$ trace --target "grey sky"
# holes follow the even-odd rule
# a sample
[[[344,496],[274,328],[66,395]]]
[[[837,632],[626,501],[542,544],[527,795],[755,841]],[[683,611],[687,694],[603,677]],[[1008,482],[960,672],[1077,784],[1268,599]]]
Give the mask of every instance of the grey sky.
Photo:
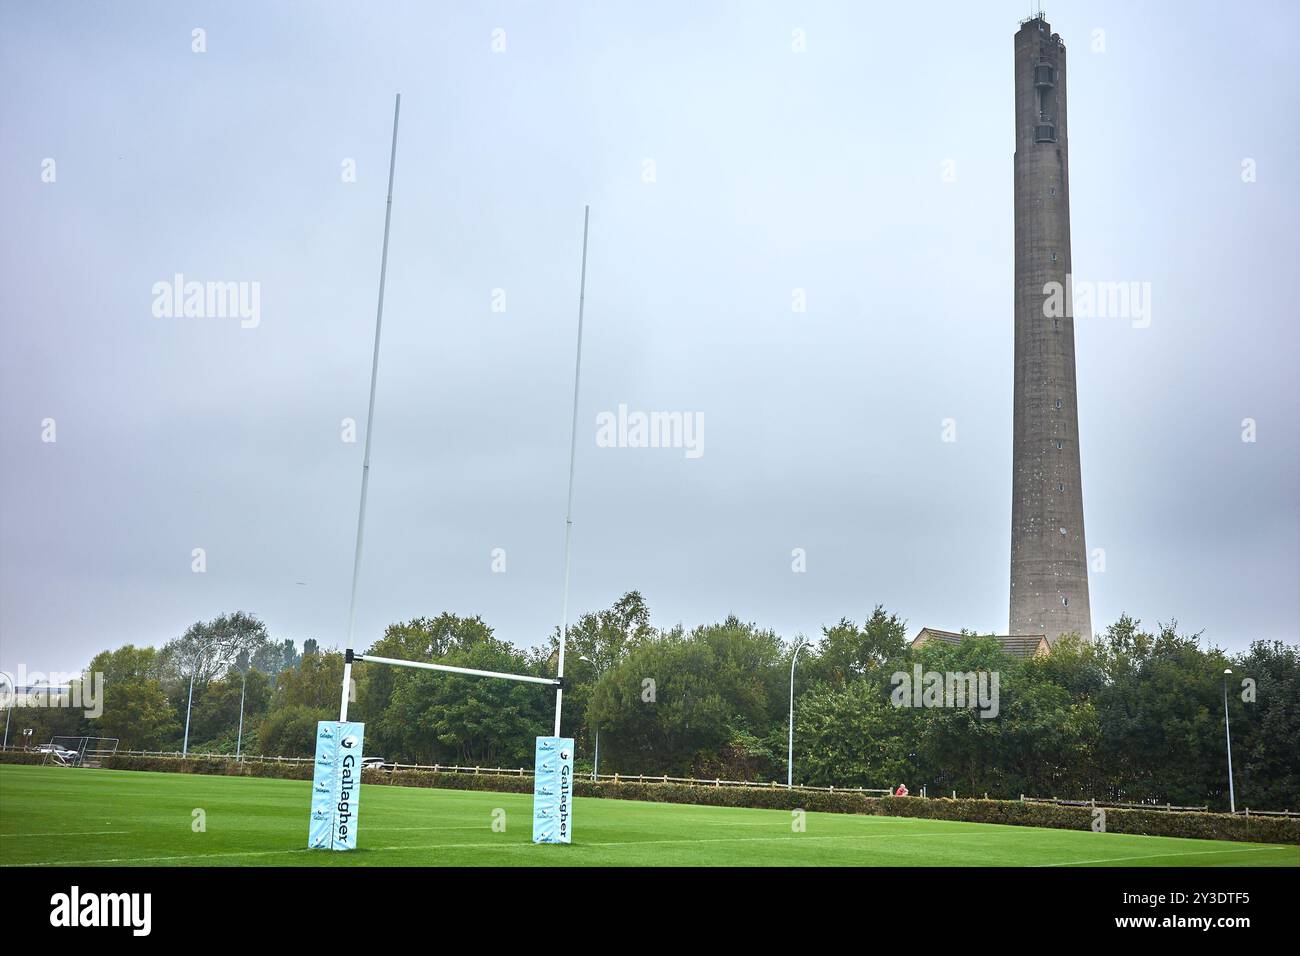
[[[570,607],[578,614],[640,588],[660,625],[705,623],[733,613],[793,636],[882,604],[920,626],[1003,631],[1007,625],[1011,464],[1012,38],[1027,3],[525,3],[351,6],[321,4],[5,4],[0,7],[0,311],[5,329],[0,361],[0,669],[73,670],[106,646],[168,641],[193,621],[238,608],[261,615],[274,637],[344,643],[362,447],[339,440],[341,419],[364,421],[394,91],[404,94],[357,646],[394,621],[445,610],[481,614],[505,639],[533,645],[557,625],[582,206],[593,205]],[[1300,574],[1300,396],[1295,371],[1300,84],[1294,3],[1053,3],[1045,13],[1068,45],[1073,255],[1078,278],[1151,282],[1151,326],[1106,318],[1077,322],[1082,459],[1088,548],[1105,548],[1106,571],[1090,575],[1095,629],[1126,611],[1151,624],[1172,618],[1230,649],[1256,638],[1295,638]],[[151,287],[174,276],[261,283],[261,321],[153,317]],[[597,448],[595,415],[618,407],[702,412],[705,451]],[[491,573],[491,549],[506,549],[507,573]],[[193,548],[207,549],[207,573],[191,573]],[[790,571],[795,547],[807,549],[807,573]],[[943,419],[956,419],[957,442],[940,441]],[[206,29],[206,53],[191,52],[193,28]],[[1257,420],[1258,441],[1240,440],[1245,417]],[[791,311],[795,288],[807,290],[807,313]],[[56,420],[57,442],[41,442],[44,418]],[[57,181],[41,182],[43,159],[56,160]],[[341,182],[344,160],[356,160],[357,182]]]

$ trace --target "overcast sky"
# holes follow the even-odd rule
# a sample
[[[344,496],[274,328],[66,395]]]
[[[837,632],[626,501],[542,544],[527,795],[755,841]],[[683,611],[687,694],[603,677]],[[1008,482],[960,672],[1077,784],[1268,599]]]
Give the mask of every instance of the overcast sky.
[[[5,343],[0,352],[0,669],[72,670],[109,646],[165,643],[194,621],[241,608],[263,617],[273,637],[345,644],[393,104],[400,90],[402,111],[356,646],[365,647],[391,622],[447,611],[482,615],[504,639],[534,645],[558,624],[583,205],[592,205],[572,559],[572,615],[641,589],[659,626],[713,622],[733,613],[793,637],[882,604],[920,626],[1005,632],[1008,610],[1011,469],[1013,36],[1028,3],[486,3],[482,4],[22,3],[0,3],[0,308]],[[1300,207],[1300,16],[1294,3],[1056,3],[1045,12],[1069,48],[1073,264],[1080,279],[1150,283],[1150,325],[1120,317],[1076,322],[1087,546],[1105,550],[1105,570],[1090,574],[1094,629],[1128,612],[1150,625],[1171,619],[1232,650],[1259,638],[1295,639],[1300,610],[1300,389],[1297,385],[1296,222]],[[619,407],[703,416],[703,451],[598,447],[596,416]],[[174,278],[259,284],[259,319],[156,317],[154,287]],[[343,441],[345,418],[358,420],[357,442]]]

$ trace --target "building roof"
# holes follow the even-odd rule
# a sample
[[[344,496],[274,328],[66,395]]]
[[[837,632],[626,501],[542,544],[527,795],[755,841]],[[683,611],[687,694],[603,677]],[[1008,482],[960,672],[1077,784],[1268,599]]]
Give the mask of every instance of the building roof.
[[[1013,658],[1025,660],[1051,652],[1045,634],[1033,635],[992,635],[1006,653]],[[978,636],[930,628],[922,628],[910,645],[915,648],[922,646],[931,641],[957,645],[967,638]]]

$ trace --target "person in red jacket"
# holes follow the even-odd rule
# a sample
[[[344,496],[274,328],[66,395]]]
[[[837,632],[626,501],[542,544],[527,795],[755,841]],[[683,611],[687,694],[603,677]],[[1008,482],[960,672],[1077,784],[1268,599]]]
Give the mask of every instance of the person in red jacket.
[[[895,792],[894,796],[900,797],[904,797],[908,795],[909,791],[905,785],[900,783]]]

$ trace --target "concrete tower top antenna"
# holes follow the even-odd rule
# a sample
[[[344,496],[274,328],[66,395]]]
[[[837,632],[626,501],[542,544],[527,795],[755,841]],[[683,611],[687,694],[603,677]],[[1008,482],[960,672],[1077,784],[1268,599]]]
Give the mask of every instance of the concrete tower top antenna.
[[[1026,18],[1020,21],[1022,25],[1037,20],[1044,20],[1045,16],[1041,0],[1033,0],[1029,14]]]

